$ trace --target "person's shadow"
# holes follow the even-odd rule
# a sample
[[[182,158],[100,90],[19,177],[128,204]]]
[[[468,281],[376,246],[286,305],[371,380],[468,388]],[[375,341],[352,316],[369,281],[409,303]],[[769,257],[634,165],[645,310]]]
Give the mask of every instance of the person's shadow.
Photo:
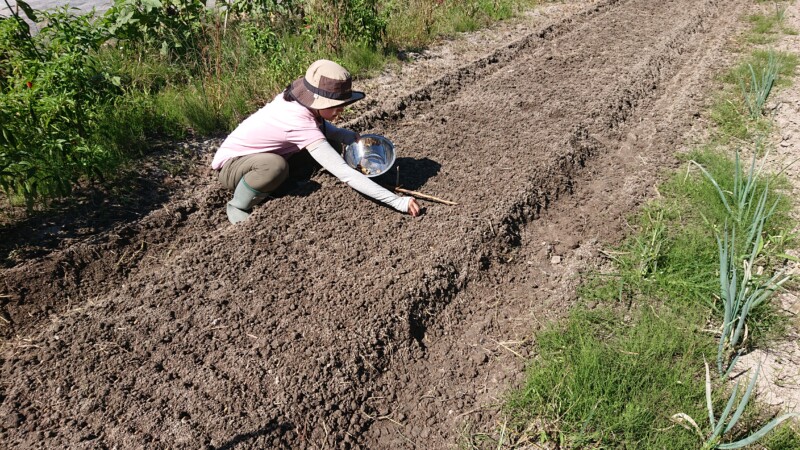
[[[428,180],[438,174],[441,169],[441,164],[428,158],[417,159],[408,157],[402,157],[397,159],[391,169],[382,175],[372,178],[376,183],[390,187],[400,187],[411,190],[417,190],[426,184]]]

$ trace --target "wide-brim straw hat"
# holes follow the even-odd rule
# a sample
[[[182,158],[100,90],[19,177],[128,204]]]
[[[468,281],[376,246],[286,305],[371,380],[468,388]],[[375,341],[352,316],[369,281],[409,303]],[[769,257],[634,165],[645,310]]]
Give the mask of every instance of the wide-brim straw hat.
[[[344,68],[335,62],[323,59],[315,61],[308,69],[304,77],[299,78],[292,83],[290,94],[301,104],[309,108],[318,110],[348,105],[365,97],[365,93],[352,90],[352,78],[350,73]]]

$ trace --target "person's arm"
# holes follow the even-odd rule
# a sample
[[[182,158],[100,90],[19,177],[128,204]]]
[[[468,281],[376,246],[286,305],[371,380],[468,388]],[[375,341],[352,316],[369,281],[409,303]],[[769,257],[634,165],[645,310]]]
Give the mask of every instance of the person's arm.
[[[398,196],[386,189],[380,186],[358,171],[350,167],[326,140],[319,140],[307,146],[309,153],[322,167],[352,188],[365,195],[388,205],[399,211],[415,216],[419,214],[419,207],[413,197]]]
[[[359,134],[351,130],[337,127],[327,121],[323,121],[323,130],[326,138],[347,145],[351,144],[359,139]]]

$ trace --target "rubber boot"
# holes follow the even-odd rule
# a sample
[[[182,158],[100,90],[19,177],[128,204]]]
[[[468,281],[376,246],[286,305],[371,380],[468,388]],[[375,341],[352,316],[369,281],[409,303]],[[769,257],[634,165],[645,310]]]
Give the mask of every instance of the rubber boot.
[[[238,223],[247,219],[250,215],[253,207],[267,197],[268,194],[256,190],[249,186],[242,177],[237,186],[234,192],[233,198],[227,203],[227,215],[230,222],[234,224]]]

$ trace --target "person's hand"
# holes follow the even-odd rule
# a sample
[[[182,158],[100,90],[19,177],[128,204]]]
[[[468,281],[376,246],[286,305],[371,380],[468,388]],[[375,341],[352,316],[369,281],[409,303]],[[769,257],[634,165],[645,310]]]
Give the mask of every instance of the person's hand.
[[[412,216],[412,217],[416,217],[420,214],[420,209],[419,205],[416,200],[412,197],[408,205],[408,211],[407,209],[408,214]]]
[[[335,131],[337,132],[331,133],[332,137],[340,142],[344,145],[349,145],[359,140],[361,136],[356,132],[348,129],[340,128]]]
[[[342,140],[343,144],[348,145],[358,141],[360,138],[360,134],[356,132],[349,130],[342,130],[345,131],[345,132]]]

